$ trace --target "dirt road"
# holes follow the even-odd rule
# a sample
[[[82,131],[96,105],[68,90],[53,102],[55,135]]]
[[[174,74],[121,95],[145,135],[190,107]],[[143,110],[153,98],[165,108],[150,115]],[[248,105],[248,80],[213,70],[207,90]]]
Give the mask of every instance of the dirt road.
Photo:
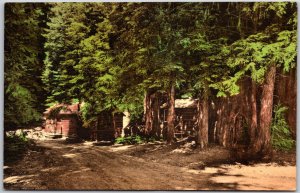
[[[275,164],[257,164],[252,166],[221,164],[217,166],[201,168],[200,154],[175,151],[171,151],[163,145],[139,146],[104,147],[91,145],[91,143],[77,144],[65,144],[59,140],[38,141],[36,148],[30,150],[23,160],[13,165],[8,166],[4,166],[4,186],[6,189],[47,190],[295,190],[296,184],[296,166],[279,166]],[[214,148],[209,156],[216,154]]]

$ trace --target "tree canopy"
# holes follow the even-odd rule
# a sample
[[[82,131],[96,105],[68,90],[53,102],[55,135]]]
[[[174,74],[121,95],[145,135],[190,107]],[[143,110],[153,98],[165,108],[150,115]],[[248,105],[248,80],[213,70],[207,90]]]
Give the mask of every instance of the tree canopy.
[[[6,3],[5,8],[5,125],[19,126],[40,120],[44,105],[51,105],[55,103],[70,103],[74,101],[84,102],[83,117],[87,122],[101,112],[106,110],[117,111],[129,111],[133,117],[139,117],[143,112],[143,102],[146,95],[155,93],[168,94],[170,102],[173,95],[179,98],[197,98],[201,102],[199,112],[208,105],[207,100],[212,97],[229,97],[240,93],[239,81],[247,77],[251,78],[254,86],[262,87],[262,94],[266,86],[272,87],[272,69],[282,72],[287,72],[296,67],[296,39],[297,21],[296,2],[216,2],[212,3],[192,2],[138,3],[134,2],[124,3],[65,3]],[[272,105],[266,112],[272,113]],[[257,107],[265,105],[263,101]],[[261,94],[262,99],[268,95]],[[209,112],[205,111],[203,116]]]

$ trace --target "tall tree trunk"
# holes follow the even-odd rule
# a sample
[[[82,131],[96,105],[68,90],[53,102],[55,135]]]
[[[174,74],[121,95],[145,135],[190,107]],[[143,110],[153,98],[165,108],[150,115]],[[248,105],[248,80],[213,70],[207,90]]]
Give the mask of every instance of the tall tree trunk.
[[[175,127],[174,129],[175,115],[175,89],[173,84],[172,82],[169,90],[168,93],[169,100],[168,98],[168,107],[167,124],[168,129],[167,136],[167,143],[170,144],[174,142],[174,133]]]
[[[199,144],[201,149],[207,147],[208,143],[208,116],[209,116],[208,112],[209,104],[208,106],[208,101],[207,97],[203,97],[205,98],[201,100],[199,100],[198,105],[198,110],[199,114],[198,121],[199,126],[198,127],[199,129],[197,139],[197,144]]]
[[[97,143],[98,139],[98,127],[99,121],[99,117],[98,115],[96,120],[95,127],[95,136],[94,136]]]
[[[288,95],[288,107],[289,109],[287,113],[287,120],[289,125],[291,129],[292,135],[294,140],[296,140],[296,130],[297,132],[296,121],[297,119],[296,114],[297,104],[296,106],[297,100],[297,84],[296,69],[292,69],[289,74],[289,78]]]
[[[297,96],[296,83],[296,69],[292,69],[285,76],[278,77],[280,82],[279,82],[284,89],[281,90],[285,93],[280,93],[280,89],[277,94],[280,103],[288,108],[288,110],[286,113],[285,118],[289,126],[293,139],[296,140],[296,100]],[[284,82],[286,84],[281,84]],[[276,85],[275,88],[276,90]]]
[[[148,90],[145,94],[144,103],[144,115],[145,127],[145,131],[147,135],[151,130],[151,124],[152,120],[151,111],[151,97],[150,99],[151,94]]]
[[[151,133],[150,131],[151,136],[154,136],[157,140],[160,136],[160,132],[159,119],[159,93],[156,93],[151,96],[151,106],[152,116]]]
[[[113,129],[114,133],[115,134],[117,130],[115,129],[117,129],[116,126],[116,120],[115,113],[112,112],[111,115],[112,121],[111,125]]]
[[[251,81],[251,94],[250,98],[251,110],[251,119],[249,131],[250,137],[250,144],[253,144],[254,142],[255,137],[255,133],[257,129],[257,101],[256,97],[257,93],[256,90],[257,90],[256,86],[256,82],[252,80]]]
[[[257,156],[262,157],[271,153],[271,146],[270,139],[271,141],[270,129],[272,118],[273,102],[274,86],[275,80],[276,68],[273,64],[268,70],[267,74],[266,75],[264,83],[262,88],[261,103],[259,115],[258,128],[254,143],[252,148],[252,152]]]

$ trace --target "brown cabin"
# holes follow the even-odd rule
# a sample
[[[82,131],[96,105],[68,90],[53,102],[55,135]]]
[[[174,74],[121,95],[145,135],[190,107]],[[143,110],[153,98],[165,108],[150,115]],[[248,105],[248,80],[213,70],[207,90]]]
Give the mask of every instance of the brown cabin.
[[[79,104],[67,105],[60,104],[49,108],[44,112],[45,124],[45,132],[52,134],[65,136],[66,137],[77,135],[78,130],[80,126],[80,122],[78,116],[80,106]]]
[[[98,115],[97,119],[94,124],[94,125],[91,129],[91,139],[93,140],[106,141],[111,141],[118,137],[122,136],[121,135],[122,130],[123,126],[123,118],[124,114],[120,112],[114,113],[110,111],[103,111]]]
[[[175,135],[182,134],[192,134],[195,130],[194,126],[196,119],[197,108],[197,104],[198,100],[196,99],[176,99],[175,102],[175,112],[176,116],[175,125]],[[161,122],[166,122],[167,120],[167,116],[168,110],[167,105],[165,102],[160,108],[160,116]]]
[[[121,135],[122,130],[123,126],[123,113],[118,112],[113,114],[112,111],[104,111],[99,114],[96,120],[91,128],[87,129],[88,128],[82,128],[82,124],[79,118],[80,104],[68,105],[59,104],[49,108],[44,112],[45,124],[45,132],[54,135],[60,135],[65,137],[76,136],[92,140],[105,140],[109,141],[113,140]]]

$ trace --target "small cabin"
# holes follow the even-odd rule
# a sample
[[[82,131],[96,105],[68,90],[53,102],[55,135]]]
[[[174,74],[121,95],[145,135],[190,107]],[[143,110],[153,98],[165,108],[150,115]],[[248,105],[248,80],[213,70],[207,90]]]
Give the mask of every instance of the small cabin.
[[[121,136],[122,131],[123,127],[123,120],[124,114],[121,112],[117,112],[113,113],[110,111],[103,111],[98,115],[93,127],[91,129],[91,138],[92,140],[105,141],[112,141],[116,138]]]
[[[80,108],[80,104],[76,104],[70,105],[59,104],[49,108],[44,112],[45,126],[44,130],[52,136],[59,137],[79,137],[91,140],[97,140],[112,141],[117,137],[121,136],[123,125],[124,114],[121,112],[104,111],[99,114],[93,124],[88,128],[83,128],[82,125],[79,114]]]
[[[45,126],[45,132],[55,135],[59,135],[67,137],[77,135],[78,130],[80,126],[80,123],[78,115],[80,106],[78,105],[80,104],[66,105],[60,104],[49,108],[44,112]]]
[[[198,100],[196,99],[176,99],[175,102],[175,112],[176,116],[175,123],[175,135],[176,133],[180,134],[184,133],[189,134],[193,133],[195,130],[195,126],[197,111],[197,106]],[[167,120],[168,108],[166,103],[164,103],[160,108],[160,120],[165,123]]]

